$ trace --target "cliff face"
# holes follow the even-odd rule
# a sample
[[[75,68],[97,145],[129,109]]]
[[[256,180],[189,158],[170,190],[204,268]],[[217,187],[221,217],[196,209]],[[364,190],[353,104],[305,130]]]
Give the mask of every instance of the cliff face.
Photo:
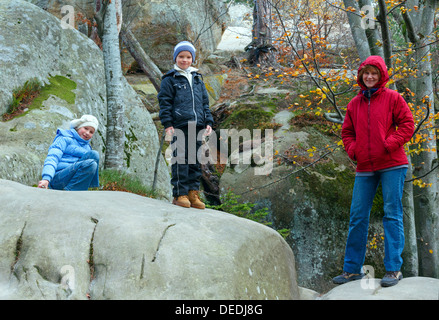
[[[300,299],[296,279],[294,256],[289,246],[278,233],[263,225],[218,211],[181,208],[165,202],[121,192],[102,191],[68,192],[28,187],[15,182],[0,180],[2,186],[0,190],[0,218],[2,222],[0,232],[0,298],[5,299],[246,299]]]
[[[172,67],[172,51],[175,44],[182,40],[191,40],[196,44],[198,61],[201,61],[215,51],[230,18],[227,12],[227,7],[224,1],[218,0],[192,0],[189,6],[186,0],[165,0],[133,1],[124,1],[122,18],[125,24],[129,25],[135,36],[146,52],[159,67],[162,71],[166,71]],[[62,7],[68,5],[72,6],[75,12],[92,21],[95,9],[95,0],[65,0],[61,2],[57,0],[27,0],[61,19],[66,13],[62,13]],[[122,52],[123,67],[127,67],[134,61],[129,53]],[[87,34],[91,34],[91,30],[83,23],[78,18],[75,22],[75,26]]]

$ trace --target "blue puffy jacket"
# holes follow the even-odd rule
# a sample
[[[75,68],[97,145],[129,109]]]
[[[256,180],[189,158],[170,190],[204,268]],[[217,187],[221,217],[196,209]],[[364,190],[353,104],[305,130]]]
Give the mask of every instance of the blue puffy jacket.
[[[205,128],[208,125],[213,126],[213,119],[209,107],[209,100],[207,91],[203,82],[201,74],[192,71],[192,87],[187,78],[174,69],[172,69],[162,77],[161,87],[158,96],[160,107],[160,111],[159,115],[162,123],[165,128],[172,126],[176,128],[186,126],[189,121],[195,121],[197,126]]]
[[[49,148],[47,157],[46,157],[42,174],[42,179],[50,181],[54,177],[55,173],[71,165],[76,162],[86,153],[92,150],[88,140],[85,140],[80,137],[75,129],[66,130],[58,129],[53,142]]]

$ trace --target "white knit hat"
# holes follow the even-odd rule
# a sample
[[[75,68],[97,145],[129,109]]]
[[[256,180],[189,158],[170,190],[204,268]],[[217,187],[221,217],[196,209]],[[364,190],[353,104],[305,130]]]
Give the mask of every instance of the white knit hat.
[[[71,121],[70,126],[71,124],[71,128],[78,129],[85,126],[89,126],[95,128],[93,129],[97,130],[99,123],[97,119],[97,118],[92,115],[83,115],[80,119],[76,119]]]

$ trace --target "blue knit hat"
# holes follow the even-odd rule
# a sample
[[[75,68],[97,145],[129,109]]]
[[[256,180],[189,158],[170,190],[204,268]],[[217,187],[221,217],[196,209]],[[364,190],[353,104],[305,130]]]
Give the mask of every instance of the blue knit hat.
[[[173,59],[175,63],[177,57],[180,52],[184,51],[188,51],[191,53],[192,57],[192,62],[196,61],[195,60],[196,55],[195,54],[196,50],[195,48],[190,42],[186,41],[182,41],[175,46],[174,51]]]

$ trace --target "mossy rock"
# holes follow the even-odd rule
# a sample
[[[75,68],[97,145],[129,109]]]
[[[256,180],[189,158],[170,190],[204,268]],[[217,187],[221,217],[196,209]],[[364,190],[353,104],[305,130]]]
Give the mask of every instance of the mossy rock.
[[[73,91],[78,86],[75,82],[65,77],[59,75],[49,78],[49,83],[43,86],[41,84],[38,80],[27,81],[22,87],[16,89],[15,92],[20,92],[29,90],[35,97],[27,98],[30,103],[28,106],[26,104],[19,106],[24,101],[14,101],[19,104],[15,107],[10,106],[8,111],[9,117],[5,120],[7,121],[13,118],[25,115],[30,111],[34,109],[40,109],[44,106],[44,102],[52,96],[55,96],[65,101],[71,105],[75,104],[76,95]]]
[[[247,129],[251,130],[255,129],[259,129],[263,130],[267,128],[267,124],[270,123],[274,115],[272,112],[265,111],[260,105],[247,104],[243,104],[234,108],[232,114],[226,118],[226,120],[222,123],[222,127],[227,128],[234,128],[238,130]]]
[[[69,104],[74,104],[76,99],[76,94],[72,91],[77,88],[77,84],[73,81],[65,77],[57,75],[53,77],[49,78],[49,83],[42,87],[40,94],[32,103],[29,108],[29,110],[43,107],[42,106],[44,101],[45,101],[52,95],[64,100]]]
[[[209,96],[211,105],[220,98],[220,96],[222,89],[224,83],[227,78],[227,74],[218,74],[214,75],[208,76],[203,77],[204,82]]]
[[[321,163],[314,166],[310,174],[301,174],[301,178],[304,183],[308,184],[308,191],[313,194],[315,199],[319,199],[318,206],[324,206],[328,205],[332,208],[321,208],[321,212],[331,212],[339,214],[341,215],[337,218],[345,219],[347,213],[346,208],[350,207],[352,193],[355,175],[352,171],[337,165],[337,163],[329,162],[327,163]]]

